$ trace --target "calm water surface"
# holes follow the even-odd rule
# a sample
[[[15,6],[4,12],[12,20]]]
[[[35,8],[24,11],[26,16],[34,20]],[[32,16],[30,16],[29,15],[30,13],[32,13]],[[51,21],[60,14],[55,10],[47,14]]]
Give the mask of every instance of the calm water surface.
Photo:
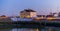
[[[0,31],[60,31],[60,28],[58,27],[46,27],[42,29],[38,29],[26,28],[19,28],[7,29],[8,28],[4,29],[0,29]]]
[[[11,29],[0,29],[0,31],[36,31],[37,29],[25,28],[15,28]]]

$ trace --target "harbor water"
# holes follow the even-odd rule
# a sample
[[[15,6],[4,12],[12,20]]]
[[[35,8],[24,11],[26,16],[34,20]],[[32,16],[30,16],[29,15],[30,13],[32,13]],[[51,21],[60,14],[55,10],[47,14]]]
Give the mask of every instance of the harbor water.
[[[41,29],[35,28],[36,29],[30,28],[0,28],[0,31],[60,31],[60,28],[58,27],[46,27]]]

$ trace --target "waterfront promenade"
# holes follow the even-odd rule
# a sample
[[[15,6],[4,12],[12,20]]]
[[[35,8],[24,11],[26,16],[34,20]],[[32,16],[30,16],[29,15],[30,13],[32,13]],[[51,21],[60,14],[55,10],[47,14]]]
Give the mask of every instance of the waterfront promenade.
[[[36,28],[48,26],[48,27],[52,26],[50,27],[60,27],[60,21],[47,21],[41,20],[39,21],[20,21],[8,22],[0,22],[0,26],[7,26],[8,28],[8,26],[21,28],[23,27],[30,28]]]
[[[12,21],[11,19],[9,20],[8,18],[8,22],[7,22],[6,18],[5,20],[1,20],[0,25],[0,29],[4,29],[2,28],[7,29],[19,28],[18,29],[24,28],[35,29],[37,31],[42,31],[40,30],[44,29],[44,31],[47,29],[48,31],[52,31],[50,30],[55,29],[53,27],[60,27],[60,19],[54,20],[48,20],[42,19],[38,20],[34,20],[28,21],[31,19],[26,20],[28,19],[24,19],[24,21],[20,21],[22,20],[18,21],[16,18],[16,21]],[[52,26],[52,29],[51,28]],[[34,30],[33,29],[33,31],[34,31]]]

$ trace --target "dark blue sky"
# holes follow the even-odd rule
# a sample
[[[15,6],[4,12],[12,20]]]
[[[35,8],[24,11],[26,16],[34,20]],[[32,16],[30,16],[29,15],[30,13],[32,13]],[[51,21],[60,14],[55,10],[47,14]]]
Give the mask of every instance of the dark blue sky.
[[[0,0],[0,15],[5,15],[10,16],[15,15],[19,15],[19,12],[25,9],[28,9],[29,8],[34,10],[37,11],[38,14],[48,14],[50,12],[58,12],[60,11],[60,0]],[[57,8],[59,8],[59,10],[57,11]],[[53,10],[50,10],[51,9]]]

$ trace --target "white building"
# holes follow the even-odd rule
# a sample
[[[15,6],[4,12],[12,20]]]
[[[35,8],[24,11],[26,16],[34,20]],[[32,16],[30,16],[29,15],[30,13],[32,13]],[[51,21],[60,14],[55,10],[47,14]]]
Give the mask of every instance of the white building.
[[[25,10],[20,12],[20,17],[23,18],[27,18],[36,17],[36,11],[29,9],[25,9]]]
[[[11,18],[12,21],[32,21],[34,19],[28,18]]]

